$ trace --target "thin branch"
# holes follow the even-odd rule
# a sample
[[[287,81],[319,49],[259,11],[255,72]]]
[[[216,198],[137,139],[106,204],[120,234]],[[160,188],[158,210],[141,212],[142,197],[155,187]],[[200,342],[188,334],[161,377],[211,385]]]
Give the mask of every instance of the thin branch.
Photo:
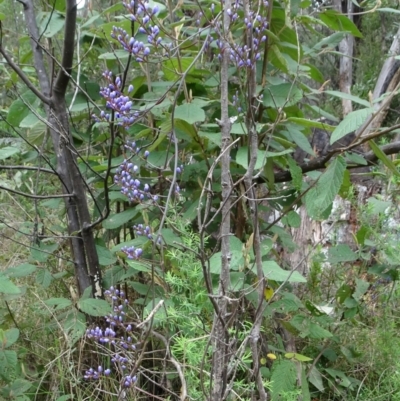
[[[51,99],[46,96],[38,89],[37,89],[26,75],[19,67],[11,58],[6,52],[3,48],[1,42],[0,44],[0,53],[5,59],[7,63],[14,71],[18,76],[27,86],[35,95],[37,97],[44,103],[47,105],[51,105]]]
[[[2,189],[15,194],[23,196],[28,198],[35,199],[47,199],[60,198],[64,198],[73,197],[73,195],[71,194],[64,194],[54,195],[42,196],[29,194],[15,190],[8,188],[4,186],[0,185],[0,189]]]
[[[27,170],[38,171],[55,175],[57,175],[53,170],[40,167],[28,166],[1,166],[0,164],[0,170]]]
[[[63,53],[62,60],[61,64],[63,68],[59,70],[55,83],[54,87],[54,91],[59,97],[64,97],[66,92],[69,80],[70,74],[72,70],[74,54],[75,44],[74,46],[75,39],[76,21],[77,7],[76,0],[66,0],[66,15],[64,36]]]

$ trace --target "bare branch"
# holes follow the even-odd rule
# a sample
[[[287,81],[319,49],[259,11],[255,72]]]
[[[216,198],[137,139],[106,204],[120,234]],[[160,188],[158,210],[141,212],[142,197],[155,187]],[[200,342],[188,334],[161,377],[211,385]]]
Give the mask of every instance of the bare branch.
[[[15,190],[4,186],[0,185],[0,189],[2,189],[15,194],[23,196],[28,198],[35,199],[47,199],[60,198],[64,198],[73,197],[73,195],[71,194],[66,194],[52,195],[44,196],[34,195]]]
[[[44,103],[48,105],[50,105],[51,102],[50,98],[49,98],[44,95],[37,89],[26,75],[19,67],[11,58],[8,54],[3,48],[1,42],[0,44],[0,53],[5,59],[7,63],[16,73],[19,77],[35,95],[36,96]]]
[[[74,51],[75,47],[74,44],[75,40],[76,22],[77,7],[76,0],[66,0],[66,15],[64,36],[63,55],[61,64],[63,68],[59,69],[54,88],[54,92],[58,94],[59,97],[64,97],[67,89],[70,74],[72,69],[73,63]]]
[[[18,166],[0,166],[0,170],[25,170],[38,171],[51,174],[56,175],[56,174],[53,170],[40,167],[28,166],[22,166],[16,165]]]

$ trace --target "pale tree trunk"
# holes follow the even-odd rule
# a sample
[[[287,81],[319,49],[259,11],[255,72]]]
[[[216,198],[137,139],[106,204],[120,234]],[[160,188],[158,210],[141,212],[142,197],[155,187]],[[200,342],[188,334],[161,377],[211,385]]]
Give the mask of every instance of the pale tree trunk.
[[[395,36],[389,51],[389,56],[386,60],[383,65],[373,92],[371,100],[372,102],[380,98],[383,94],[388,93],[388,96],[373,104],[374,113],[360,128],[357,132],[356,136],[366,136],[381,126],[386,116],[396,88],[398,88],[400,81],[400,60],[396,59],[395,57],[400,55],[400,27]]]
[[[354,37],[351,35],[346,35],[344,39],[340,42],[339,47],[339,51],[341,54],[340,61],[339,74],[339,87],[340,91],[347,94],[351,94],[352,80],[353,65],[352,61],[353,59]],[[341,13],[345,13],[350,20],[353,20],[353,12],[354,6],[352,0],[347,0],[347,5],[346,10],[342,10],[342,0],[334,0],[334,9]],[[352,104],[351,100],[346,99],[342,99],[342,112],[344,117],[352,111]]]

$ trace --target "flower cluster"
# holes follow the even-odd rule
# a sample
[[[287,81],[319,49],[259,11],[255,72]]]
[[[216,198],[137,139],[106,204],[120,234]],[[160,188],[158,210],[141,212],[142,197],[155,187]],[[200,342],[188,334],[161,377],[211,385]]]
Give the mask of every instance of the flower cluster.
[[[127,322],[126,311],[128,303],[124,292],[112,287],[104,293],[112,303],[113,312],[105,317],[108,327],[103,330],[99,327],[92,329],[88,329],[86,333],[87,338],[93,340],[101,346],[108,345],[102,349],[110,354],[114,370],[119,371],[122,377],[121,383],[125,387],[130,387],[137,381],[137,377],[131,374],[125,374],[134,367],[134,352],[137,350],[132,337],[132,324]],[[103,376],[109,376],[113,370],[109,368],[105,369],[101,366],[96,369],[90,368],[85,373],[84,378],[87,380],[98,380]],[[123,334],[118,336],[117,332]]]
[[[151,232],[151,228],[149,226],[145,226],[142,224],[137,224],[139,225],[134,225],[133,228],[135,230],[135,234],[139,236],[145,236],[149,239],[152,239],[153,237]]]
[[[152,8],[147,0],[133,0],[129,2],[123,2],[124,7],[131,13],[130,17],[131,21],[137,22],[139,25],[138,33],[147,34],[148,43],[156,47],[160,45],[163,39],[159,36],[160,32],[159,26],[155,25],[154,26],[150,24],[154,17],[159,11],[159,7],[156,5]],[[150,48],[146,48],[149,49],[147,55],[150,53]],[[143,61],[142,59],[137,61]]]
[[[240,101],[239,93],[237,90],[236,92],[232,97],[232,103],[235,108],[236,108],[238,113],[241,113],[242,111],[242,107],[239,105],[241,104]]]
[[[111,36],[115,39],[122,45],[123,49],[134,56],[137,62],[141,62],[146,61],[148,56],[151,52],[149,47],[145,46],[143,42],[139,41],[127,34],[127,33],[124,29],[114,26],[112,31]]]
[[[130,202],[138,202],[140,203],[147,199],[150,199],[155,202],[158,200],[158,196],[150,194],[150,186],[146,183],[143,184],[137,177],[139,171],[139,167],[128,160],[125,159],[117,169],[114,178],[114,183],[121,186],[121,193],[127,196]],[[140,152],[140,148],[135,148],[136,144],[134,142],[126,145],[126,148],[135,153]],[[143,157],[146,158],[149,156],[149,152],[145,150]]]
[[[141,256],[143,252],[144,251],[140,248],[136,248],[133,246],[125,246],[121,248],[121,251],[125,253],[127,255],[128,259],[135,260],[139,259]]]
[[[125,96],[122,92],[122,83],[120,77],[113,78],[111,71],[104,71],[103,76],[108,83],[107,86],[101,88],[100,93],[102,97],[106,100],[106,108],[115,111],[115,115],[116,123],[125,127],[132,125],[136,121],[139,116],[139,112],[132,109],[133,103],[129,96]],[[100,112],[100,120],[110,122],[110,114],[103,111]],[[130,84],[128,89],[128,93],[132,92],[133,88]],[[99,121],[99,117],[93,116],[94,119]]]

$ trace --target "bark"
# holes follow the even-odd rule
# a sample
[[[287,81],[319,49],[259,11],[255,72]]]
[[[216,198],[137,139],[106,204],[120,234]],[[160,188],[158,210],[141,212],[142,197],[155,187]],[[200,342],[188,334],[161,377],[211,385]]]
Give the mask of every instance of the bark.
[[[231,202],[232,185],[230,171],[231,122],[229,118],[228,108],[229,102],[228,86],[229,78],[228,72],[229,66],[229,45],[228,38],[230,26],[230,18],[228,12],[231,8],[231,1],[227,0],[224,5],[223,10],[223,34],[220,39],[223,47],[221,66],[221,118],[220,122],[221,132],[221,171],[222,205],[221,212],[222,216],[220,229],[222,265],[219,283],[217,309],[214,318],[212,333],[211,332],[213,351],[211,385],[211,401],[222,401],[226,399],[227,377],[229,351],[229,338],[227,326],[228,301],[227,301],[230,282],[230,270],[231,254],[230,250]]]
[[[53,147],[57,161],[56,171],[61,184],[63,194],[70,194],[65,200],[69,234],[71,238],[71,248],[74,260],[76,277],[79,291],[81,295],[87,287],[92,286],[93,296],[102,297],[101,280],[101,273],[92,230],[90,214],[86,194],[84,179],[80,174],[70,129],[65,97],[73,64],[77,6],[75,0],[66,0],[66,16],[62,59],[60,68],[53,86],[45,66],[39,31],[37,26],[33,0],[19,0],[23,6],[25,19],[31,42],[35,67],[40,89],[38,91],[21,70],[12,61],[0,44],[0,52],[6,59],[9,65],[38,97],[43,102]]]
[[[340,91],[344,93],[351,94],[353,68],[352,64],[354,41],[354,37],[351,35],[346,35],[344,39],[339,43],[340,60],[339,75],[339,87]],[[353,12],[354,6],[352,0],[347,0],[346,10],[342,10],[342,0],[334,0],[334,9],[341,13],[345,13],[350,20],[353,20]],[[342,99],[342,106],[343,118],[352,111],[352,104],[351,100],[346,99]]]
[[[385,60],[376,83],[373,93],[371,101],[377,101],[373,105],[374,113],[360,128],[355,135],[364,137],[369,135],[373,131],[381,126],[387,114],[393,94],[383,98],[380,97],[386,93],[391,94],[400,83],[400,60],[396,59],[395,57],[400,55],[400,27],[395,36],[389,51],[389,57]],[[375,100],[382,98],[378,101]]]

